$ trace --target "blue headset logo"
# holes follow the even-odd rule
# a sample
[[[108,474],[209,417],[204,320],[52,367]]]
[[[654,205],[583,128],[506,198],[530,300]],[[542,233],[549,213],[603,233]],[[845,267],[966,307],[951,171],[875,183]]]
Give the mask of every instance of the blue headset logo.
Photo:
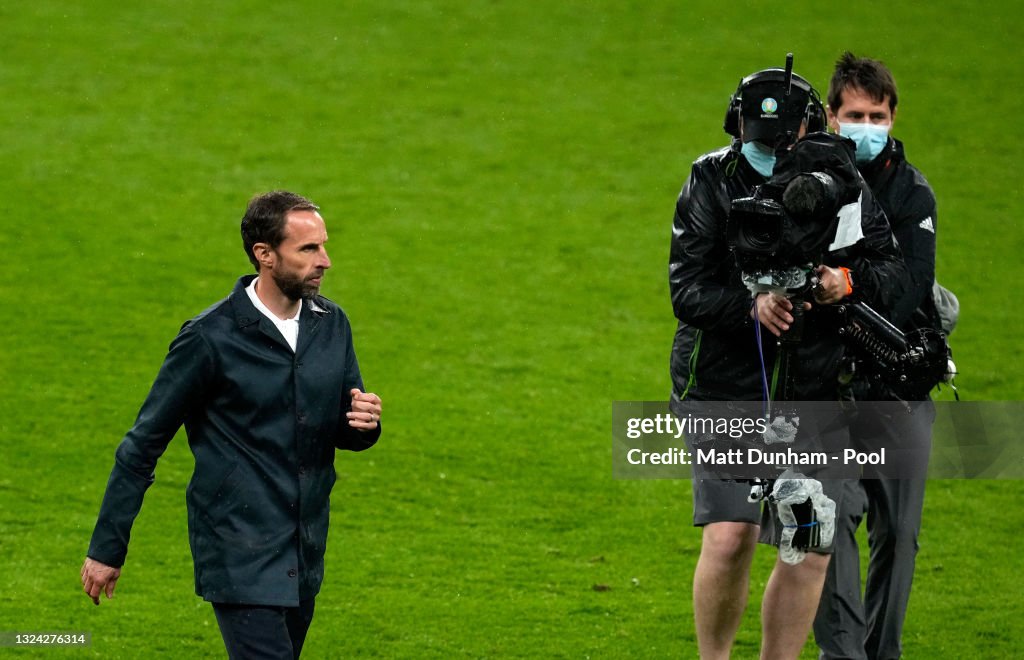
[[[767,97],[762,101],[761,106],[762,111],[770,114],[775,113],[778,108],[777,101],[771,97]]]

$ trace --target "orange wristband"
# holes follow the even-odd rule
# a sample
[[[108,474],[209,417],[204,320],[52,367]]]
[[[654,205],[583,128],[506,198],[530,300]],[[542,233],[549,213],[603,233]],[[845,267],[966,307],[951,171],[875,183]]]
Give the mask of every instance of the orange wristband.
[[[853,291],[853,287],[852,278],[850,273],[850,269],[845,267],[837,267],[843,274],[845,278],[846,284],[846,290],[845,295],[850,295]]]

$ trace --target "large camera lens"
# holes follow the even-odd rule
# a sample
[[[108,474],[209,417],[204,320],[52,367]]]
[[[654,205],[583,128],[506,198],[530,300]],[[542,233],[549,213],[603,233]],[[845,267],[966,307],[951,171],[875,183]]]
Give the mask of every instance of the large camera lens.
[[[744,198],[733,201],[730,213],[730,223],[734,229],[734,243],[737,250],[741,255],[769,256],[779,250],[782,238],[784,210],[776,201],[768,199]]]
[[[776,217],[762,217],[741,227],[739,231],[739,239],[748,250],[759,253],[766,253],[774,251],[778,245],[780,236],[780,228]]]

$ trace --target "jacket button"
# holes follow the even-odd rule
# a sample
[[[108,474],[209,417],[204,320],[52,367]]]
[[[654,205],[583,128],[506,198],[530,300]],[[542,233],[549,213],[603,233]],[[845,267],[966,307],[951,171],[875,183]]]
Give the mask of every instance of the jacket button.
[[[298,572],[294,569],[289,569],[287,573],[288,577],[292,578],[296,577],[297,573]]]

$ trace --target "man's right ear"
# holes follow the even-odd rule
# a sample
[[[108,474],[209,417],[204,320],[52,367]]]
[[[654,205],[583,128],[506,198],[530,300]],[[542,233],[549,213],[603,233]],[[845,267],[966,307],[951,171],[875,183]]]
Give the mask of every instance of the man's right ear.
[[[253,254],[257,262],[262,269],[264,267],[269,269],[273,267],[274,263],[275,253],[268,243],[255,243],[252,248]]]
[[[828,128],[835,134],[839,134],[839,130],[838,121],[836,116],[831,107],[826,105],[825,108],[826,112],[827,124]]]

